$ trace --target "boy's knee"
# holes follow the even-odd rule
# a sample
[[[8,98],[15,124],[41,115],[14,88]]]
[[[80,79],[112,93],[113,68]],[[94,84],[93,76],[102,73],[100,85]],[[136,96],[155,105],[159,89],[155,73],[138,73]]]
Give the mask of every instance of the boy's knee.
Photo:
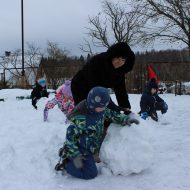
[[[97,177],[98,174],[97,167],[96,170],[91,171],[90,173],[86,173],[84,176],[85,181],[86,180],[89,180],[94,178]]]
[[[160,105],[160,109],[162,114],[166,113],[168,109],[168,104],[167,106],[166,102],[161,102]]]
[[[77,169],[74,165],[72,161],[71,161],[67,163],[65,169],[67,172],[68,173],[73,176],[77,178],[88,180],[95,178],[98,174],[97,168],[95,167],[85,168],[81,169]]]

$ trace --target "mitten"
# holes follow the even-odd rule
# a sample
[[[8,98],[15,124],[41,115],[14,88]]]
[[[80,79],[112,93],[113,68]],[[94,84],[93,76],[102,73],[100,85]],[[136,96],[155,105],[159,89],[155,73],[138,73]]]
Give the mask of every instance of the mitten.
[[[165,114],[166,113],[168,109],[168,106],[165,101],[162,109],[161,112],[163,114]]]
[[[130,118],[126,121],[126,125],[131,126],[132,123],[134,123],[138,125],[139,124],[139,120],[134,118]]]
[[[74,158],[73,159],[74,166],[79,169],[83,168],[83,161],[85,158],[81,155],[78,156]]]
[[[142,114],[141,112],[141,118],[145,120],[148,118],[148,113],[147,112],[143,112]]]

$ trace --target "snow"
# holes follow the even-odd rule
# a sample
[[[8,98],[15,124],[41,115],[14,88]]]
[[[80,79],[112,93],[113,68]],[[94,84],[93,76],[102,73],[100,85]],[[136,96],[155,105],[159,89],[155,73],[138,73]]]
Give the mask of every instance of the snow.
[[[0,90],[0,98],[5,98],[5,102],[0,102],[0,190],[76,190],[83,189],[94,190],[98,189],[105,190],[114,190],[118,189],[123,190],[127,189],[132,190],[190,190],[190,145],[190,129],[189,125],[190,121],[190,96],[187,95],[177,96],[170,94],[159,95],[167,102],[169,108],[168,112],[164,115],[159,114],[159,121],[156,122],[150,119],[145,121],[140,119],[140,125],[133,124],[131,127],[121,128],[117,125],[112,125],[109,130],[101,151],[101,155],[106,163],[106,165],[102,163],[98,164],[99,174],[95,179],[86,181],[74,178],[64,173],[64,175],[55,172],[54,167],[58,160],[58,151],[64,142],[66,129],[65,117],[57,107],[49,112],[49,120],[45,124],[43,121],[43,112],[44,106],[48,99],[43,97],[38,103],[38,110],[33,109],[31,105],[31,100],[27,99],[18,101],[15,96],[26,96],[30,94],[31,90],[10,89],[12,90]],[[133,112],[137,113],[139,110],[140,95],[129,94]],[[112,158],[108,159],[110,153]]]
[[[108,133],[101,148],[101,160],[105,163],[107,168],[115,175],[119,175],[120,174],[124,176],[134,173],[139,173],[150,167],[151,164],[153,159],[153,149],[149,141],[148,129],[145,125],[144,127],[141,123],[141,126],[126,127],[115,126],[117,125],[113,124],[109,127]]]

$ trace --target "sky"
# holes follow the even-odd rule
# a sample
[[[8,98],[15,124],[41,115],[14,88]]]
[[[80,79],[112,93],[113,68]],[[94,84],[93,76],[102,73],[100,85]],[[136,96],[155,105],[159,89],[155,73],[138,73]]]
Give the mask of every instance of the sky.
[[[98,14],[101,10],[101,0],[24,0],[24,39],[26,44],[28,42],[44,50],[47,45],[47,41],[54,42],[58,44],[60,48],[65,49],[69,51],[71,55],[79,55],[83,53],[79,48],[80,45],[84,43],[83,39],[86,35],[87,30],[85,28],[89,26],[88,21],[88,16],[94,16]],[[16,49],[21,48],[21,0],[0,0],[0,23],[1,27],[0,36],[0,56],[4,54],[5,51],[13,51]],[[154,46],[155,49],[170,48],[167,44],[159,43]],[[137,47],[134,51],[142,51],[148,49],[152,49],[152,47],[147,48]],[[100,52],[105,49],[98,49],[94,51]]]
[[[81,44],[85,35],[86,29],[84,28],[88,26],[88,16],[96,15],[100,10],[101,4],[99,0],[44,0],[24,0],[24,36],[25,42],[33,43],[37,46],[42,47],[46,47],[48,41],[54,42],[58,44],[61,48],[65,48],[73,54],[79,54],[79,44]],[[0,54],[4,53],[4,51],[9,51],[13,50],[17,48],[21,48],[21,0],[0,0],[0,21],[1,25],[0,40]]]
[[[49,113],[47,122],[43,122],[43,110],[48,99],[46,98],[42,98],[37,102],[38,110],[36,110],[32,107],[30,99],[16,100],[16,96],[25,96],[30,95],[31,90],[11,89],[2,89],[0,92],[0,98],[5,98],[4,102],[0,101],[0,119],[1,123],[0,128],[0,177],[0,189],[3,190],[83,190],[127,190],[190,190],[190,161],[190,137],[190,129],[189,125],[190,121],[190,113],[189,109],[190,95],[175,96],[174,94],[163,94],[159,96],[166,101],[169,108],[167,113],[163,115],[158,111],[159,121],[156,122],[149,118],[145,120],[138,118],[141,121],[139,125],[132,124],[131,128],[127,126],[123,127],[113,124],[109,127],[108,134],[105,139],[101,148],[101,163],[97,164],[98,170],[98,176],[94,179],[87,181],[71,177],[66,173],[55,172],[54,168],[59,159],[58,155],[58,151],[62,146],[65,139],[66,130],[69,124],[65,122],[65,117],[56,105]],[[141,94],[129,94],[129,98],[131,103],[133,112],[138,113]],[[114,95],[112,95],[113,101],[116,101]],[[51,94],[49,100],[55,96]]]

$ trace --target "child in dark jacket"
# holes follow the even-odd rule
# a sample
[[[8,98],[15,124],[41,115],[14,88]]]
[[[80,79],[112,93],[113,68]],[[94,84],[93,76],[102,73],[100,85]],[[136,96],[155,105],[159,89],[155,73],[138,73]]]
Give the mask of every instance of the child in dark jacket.
[[[37,106],[36,105],[38,100],[42,97],[48,97],[48,93],[46,87],[46,80],[44,79],[41,79],[37,80],[37,81],[34,88],[33,89],[31,93],[32,104],[35,109],[37,109]]]
[[[141,118],[145,120],[150,116],[153,120],[158,121],[157,111],[156,113],[156,111],[160,110],[162,114],[166,113],[168,109],[168,106],[164,100],[158,96],[157,92],[158,90],[158,86],[155,79],[153,77],[145,89],[145,90],[141,97],[140,106],[141,110],[140,112]]]
[[[139,124],[139,121],[137,119],[133,119],[126,115],[109,109],[107,106],[110,100],[110,96],[107,89],[102,87],[94,87],[89,93],[86,99],[80,102],[68,115],[68,119],[71,123],[67,130],[66,137],[66,141],[64,146],[63,157],[65,158],[64,167],[67,172],[71,175],[78,178],[85,179],[91,179],[97,176],[97,170],[93,155],[99,150],[101,145],[104,125],[104,121],[105,119],[115,123],[120,124],[123,126],[127,125],[131,125],[133,123]]]

